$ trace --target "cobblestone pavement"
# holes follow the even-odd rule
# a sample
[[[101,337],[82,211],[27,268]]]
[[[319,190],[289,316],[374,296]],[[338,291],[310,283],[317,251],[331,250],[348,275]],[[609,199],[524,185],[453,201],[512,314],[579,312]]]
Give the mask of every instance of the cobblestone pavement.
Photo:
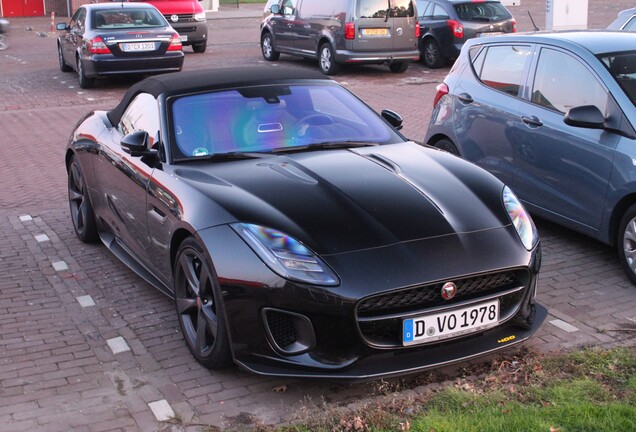
[[[182,341],[172,303],[131,272],[102,246],[85,245],[76,240],[68,214],[63,149],[74,124],[90,110],[113,107],[132,80],[101,81],[95,89],[79,90],[75,74],[60,73],[49,18],[12,19],[11,47],[0,53],[0,254],[0,431],[107,431],[204,430],[204,426],[244,429],[259,423],[276,424],[290,421],[305,408],[322,405],[339,406],[377,394],[378,383],[343,385],[338,383],[257,377],[234,368],[211,372],[197,365]],[[539,352],[593,346],[635,345],[633,330],[636,326],[636,290],[623,275],[614,250],[587,238],[543,221],[537,221],[542,238],[544,257],[538,300],[549,308],[549,320],[526,345]],[[416,140],[423,139],[436,86],[449,70],[431,71],[416,63],[404,74],[396,75],[379,66],[348,68],[337,77],[376,109],[391,108],[405,115],[405,134]],[[187,49],[185,69],[243,66],[262,63],[257,40],[261,5],[209,14],[211,34],[208,52],[197,56]],[[603,27],[632,2],[590,0],[590,27]],[[520,6],[511,7],[521,30],[530,30],[529,9],[538,25],[545,23],[544,1],[522,0]],[[270,67],[316,67],[313,63],[284,56]],[[173,413],[177,421],[160,421]]]

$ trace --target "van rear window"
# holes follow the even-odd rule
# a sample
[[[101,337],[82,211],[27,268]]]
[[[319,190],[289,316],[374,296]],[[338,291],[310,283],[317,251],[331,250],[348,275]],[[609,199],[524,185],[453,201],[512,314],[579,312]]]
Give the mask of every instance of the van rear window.
[[[359,18],[386,18],[388,12],[390,17],[415,17],[415,10],[412,0],[359,0],[357,4],[356,15]]]

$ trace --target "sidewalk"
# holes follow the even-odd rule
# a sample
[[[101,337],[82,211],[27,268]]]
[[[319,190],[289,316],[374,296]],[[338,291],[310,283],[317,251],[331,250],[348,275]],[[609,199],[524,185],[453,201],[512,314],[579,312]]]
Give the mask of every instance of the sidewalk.
[[[231,5],[225,4],[220,5],[218,11],[206,10],[206,16],[207,20],[231,19],[244,18],[262,18],[264,9],[266,3],[248,3],[246,4],[238,4],[238,9],[236,4]]]

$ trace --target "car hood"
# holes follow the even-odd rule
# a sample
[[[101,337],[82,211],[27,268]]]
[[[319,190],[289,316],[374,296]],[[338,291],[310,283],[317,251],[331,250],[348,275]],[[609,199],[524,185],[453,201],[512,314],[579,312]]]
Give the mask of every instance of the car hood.
[[[180,178],[211,198],[238,221],[271,227],[291,235],[318,253],[327,255],[385,246],[405,242],[460,233],[488,230],[510,224],[502,203],[501,195],[503,184],[483,170],[452,155],[412,143],[400,143],[366,148],[312,151],[257,159],[188,165],[178,169],[176,173]]]

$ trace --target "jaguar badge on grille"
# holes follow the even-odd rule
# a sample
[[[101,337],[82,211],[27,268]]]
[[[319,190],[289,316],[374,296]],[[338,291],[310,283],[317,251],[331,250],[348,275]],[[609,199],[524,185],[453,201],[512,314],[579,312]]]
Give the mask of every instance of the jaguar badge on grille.
[[[441,290],[441,296],[446,300],[450,300],[456,295],[457,291],[457,286],[452,282],[448,282],[443,285],[443,286]]]

